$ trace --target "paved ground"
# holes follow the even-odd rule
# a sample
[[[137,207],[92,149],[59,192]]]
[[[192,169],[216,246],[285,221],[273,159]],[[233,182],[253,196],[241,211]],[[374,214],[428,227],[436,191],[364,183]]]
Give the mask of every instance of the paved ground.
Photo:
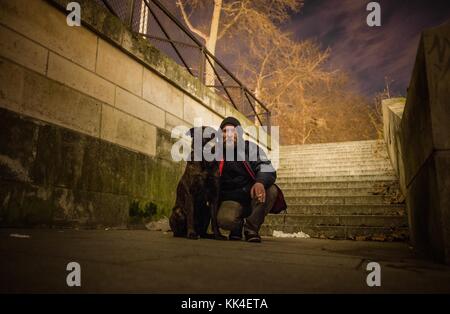
[[[407,244],[400,243],[361,242],[306,239],[287,239],[265,238],[262,244],[226,241],[177,239],[168,234],[152,231],[112,230],[22,230],[0,229],[0,292],[120,292],[169,293],[266,293],[365,292],[369,293],[386,292],[439,292],[450,293],[450,267],[414,258]],[[368,288],[366,284],[366,266],[369,260],[379,262],[381,266],[381,287]],[[66,264],[73,261],[81,265],[81,288],[69,288],[66,284]],[[30,238],[16,238],[9,236],[14,233],[30,235]]]

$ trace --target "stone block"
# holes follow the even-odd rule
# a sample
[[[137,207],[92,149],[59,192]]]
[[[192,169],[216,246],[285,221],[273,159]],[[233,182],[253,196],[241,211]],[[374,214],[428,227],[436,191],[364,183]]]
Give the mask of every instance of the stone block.
[[[23,36],[5,27],[0,25],[0,55],[25,67],[45,75],[47,63],[48,50]]]
[[[50,53],[49,58],[48,73],[48,77],[71,87],[86,94],[114,106],[115,87],[113,84],[93,73],[53,53]]]
[[[443,240],[444,244],[443,248],[445,261],[448,265],[450,262],[450,149],[445,151],[439,151],[435,152],[434,160],[436,169],[436,175],[437,191],[439,195],[439,199],[441,214],[440,212],[441,219]]]
[[[143,153],[152,156],[156,155],[156,127],[134,117],[124,113],[107,105],[103,105],[102,111],[101,134],[101,138],[117,144]]]
[[[88,137],[77,132],[74,132],[68,129],[53,125],[45,124],[39,127],[39,134],[36,155],[31,173],[33,183],[43,186],[57,186],[67,188],[76,188],[82,178],[81,177],[84,158],[85,148]]]
[[[86,142],[84,153],[83,164],[80,182],[76,189],[95,191],[106,193],[121,194],[129,194],[135,184],[134,177],[134,170],[136,166],[136,153],[112,143],[101,140],[90,140]],[[141,168],[142,176],[145,176],[145,171]]]
[[[406,187],[405,170],[404,166],[401,140],[400,127],[405,104],[405,98],[397,98],[395,99],[388,99],[383,101],[382,105],[384,133],[384,139],[389,157],[394,170],[399,178],[401,191],[405,196],[407,191]]]
[[[421,41],[417,55],[416,63],[413,72],[410,85],[408,91],[407,99],[400,127],[400,134],[401,150],[404,156],[410,156],[404,160],[406,185],[408,186],[421,167],[425,162],[433,150],[433,144],[431,118],[429,107],[428,91],[424,56],[425,54],[423,45],[423,41]]]
[[[212,120],[213,112],[202,104],[197,102],[197,101],[187,95],[184,95],[184,119],[191,124],[194,125],[194,119],[198,119],[201,125],[211,126]]]
[[[31,182],[30,173],[36,154],[38,133],[38,128],[36,124],[30,121],[14,112],[4,109],[0,109],[0,177],[4,179],[18,181],[27,182]]]
[[[153,124],[161,128],[165,128],[165,112],[161,109],[142,99],[124,90],[117,86],[116,91],[115,107],[140,119]]]
[[[171,133],[167,131],[162,129],[158,129],[157,132],[157,157],[171,161],[173,161],[171,154],[172,145],[178,140],[174,138],[171,138]]]
[[[135,95],[142,96],[142,90],[143,66],[120,50],[103,40],[99,38],[98,50],[98,54],[96,67],[96,71],[100,76],[135,94]]]
[[[9,109],[13,111],[20,112],[21,102],[22,104],[23,89],[25,69],[20,66],[16,65],[5,59],[0,58],[0,105],[1,107]]]
[[[443,247],[442,218],[439,206],[439,199],[438,188],[436,180],[436,170],[433,158],[431,156],[417,174],[414,179],[408,187],[408,191],[406,199],[408,210],[408,216],[412,243],[417,251],[432,257],[437,260],[443,260],[444,256]]]
[[[214,128],[219,129],[220,125],[223,120],[223,118],[215,113],[216,112],[212,112],[211,122],[210,126]]]
[[[165,129],[171,132],[174,127],[181,126],[192,127],[192,124],[189,123],[171,114],[166,112],[166,118]]]
[[[87,134],[98,137],[100,130],[100,122],[101,102],[97,100],[43,76],[28,71],[24,79],[24,86],[23,103],[21,107],[21,112],[30,116],[75,130]]]
[[[0,62],[0,80],[5,83],[0,87],[1,97],[0,106],[7,108],[13,111],[76,130],[88,134],[95,136],[99,136],[100,119],[100,110],[101,106],[99,101],[63,85],[33,71],[15,65],[6,60]]]
[[[143,98],[162,109],[166,111],[179,118],[183,118],[183,94],[182,92],[160,77],[147,69],[144,69],[143,92]]]
[[[450,35],[450,21],[440,26],[434,28],[428,29],[423,32],[423,40],[426,68],[426,72],[429,97],[429,110],[431,115],[432,133],[433,142],[435,149],[441,150],[446,149],[450,149],[450,125],[449,121],[450,117],[450,51],[449,47]]]
[[[65,15],[45,1],[40,0],[36,1],[18,0],[1,0],[0,23],[7,26],[26,37],[90,70],[94,70],[97,50],[97,37],[91,32],[84,27],[69,27],[66,22],[66,15]]]

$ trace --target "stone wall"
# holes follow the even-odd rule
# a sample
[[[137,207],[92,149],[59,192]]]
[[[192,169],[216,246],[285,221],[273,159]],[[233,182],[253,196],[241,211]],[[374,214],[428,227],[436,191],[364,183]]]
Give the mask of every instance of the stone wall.
[[[387,150],[393,167],[399,179],[400,188],[403,195],[407,195],[407,189],[405,179],[404,167],[401,146],[401,140],[399,131],[406,99],[402,98],[395,98],[391,99],[387,99],[382,101],[383,127],[384,139],[387,146]]]
[[[55,0],[0,0],[0,74],[1,140],[0,155],[1,209],[0,224],[7,225],[73,223],[84,225],[123,225],[127,223],[129,206],[137,201],[144,207],[151,204],[156,206],[158,215],[168,214],[173,203],[176,184],[183,170],[183,164],[173,162],[170,156],[172,128],[177,125],[192,126],[195,118],[202,118],[204,123],[216,127],[225,116],[232,115],[240,119],[244,126],[252,126],[251,122],[224,100],[205,87],[186,71],[147,42],[131,33],[119,20],[93,1],[78,1],[82,8],[82,27],[69,27],[66,23],[66,4],[71,1]]]
[[[424,31],[422,35],[404,109],[401,115],[401,101],[384,102],[383,108],[385,127],[385,136],[392,161],[398,172],[403,185],[402,189],[406,189],[406,201],[409,215],[412,243],[416,250],[443,262],[450,263],[450,102],[450,23]]]

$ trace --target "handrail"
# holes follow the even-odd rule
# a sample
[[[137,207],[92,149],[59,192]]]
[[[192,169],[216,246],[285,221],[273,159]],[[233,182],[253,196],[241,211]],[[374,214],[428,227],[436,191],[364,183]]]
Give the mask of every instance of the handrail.
[[[184,45],[188,47],[198,49],[201,55],[199,74],[198,78],[203,81],[204,75],[203,70],[208,63],[214,73],[215,77],[219,81],[220,85],[207,85],[207,87],[222,88],[231,104],[239,111],[238,105],[236,101],[229,92],[227,88],[239,88],[241,91],[241,101],[247,101],[254,113],[249,116],[255,116],[261,126],[263,124],[260,116],[266,115],[265,125],[270,126],[270,118],[271,112],[264,103],[260,100],[212,53],[208,50],[202,42],[182,23],[158,0],[142,0],[156,23],[166,38],[163,38],[133,31],[132,23],[134,18],[128,21],[130,27],[133,32],[146,38],[158,40],[169,43],[183,65],[191,75],[195,77],[185,58],[175,45]],[[194,44],[173,40],[156,15],[154,11],[151,7],[151,3],[155,5],[169,20],[175,24],[177,28],[183,32]],[[232,85],[226,84],[217,69],[215,65],[221,68],[236,86]],[[107,0],[101,0],[110,11],[116,16],[119,16],[114,10]],[[132,0],[131,11],[127,16],[135,17],[134,11],[136,7]],[[255,106],[256,104],[261,108],[261,112],[258,113]],[[253,105],[252,98],[255,103]]]

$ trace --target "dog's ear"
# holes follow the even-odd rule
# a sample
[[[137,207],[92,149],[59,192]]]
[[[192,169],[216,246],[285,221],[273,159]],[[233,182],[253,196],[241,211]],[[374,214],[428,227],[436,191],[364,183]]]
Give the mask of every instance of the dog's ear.
[[[192,139],[194,136],[195,127],[192,127],[192,128],[188,130],[185,134],[186,136],[190,136]]]

